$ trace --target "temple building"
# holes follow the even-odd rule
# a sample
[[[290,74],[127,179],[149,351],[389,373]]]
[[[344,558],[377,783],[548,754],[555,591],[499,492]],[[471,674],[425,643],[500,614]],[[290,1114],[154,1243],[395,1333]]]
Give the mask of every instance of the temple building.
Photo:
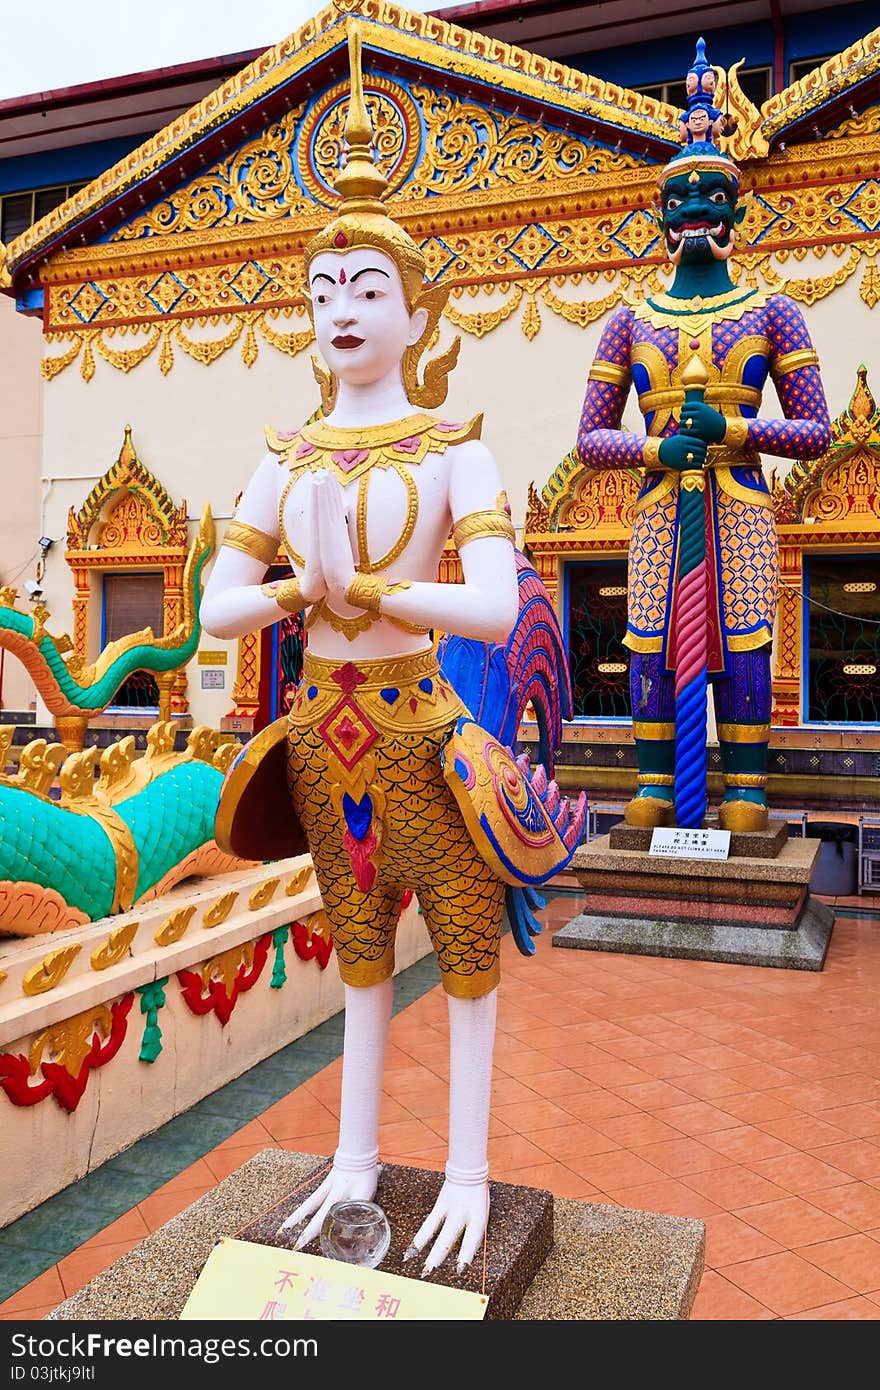
[[[805,309],[834,419],[832,447],[813,463],[766,460],[780,536],[782,583],[774,645],[774,714],[769,795],[778,805],[871,805],[880,745],[880,359],[876,318],[880,294],[880,29],[869,30],[871,5],[798,4],[738,6],[742,22],[724,28],[718,8],[682,6],[674,21],[639,20],[635,4],[581,5],[457,6],[438,15],[417,14],[387,0],[335,0],[266,52],[220,59],[146,79],[57,96],[58,110],[80,109],[81,144],[59,126],[52,149],[40,138],[37,99],[0,104],[13,155],[0,162],[4,377],[12,386],[0,433],[9,475],[0,592],[25,611],[30,578],[56,632],[67,625],[71,660],[92,663],[107,644],[150,625],[158,637],[181,622],[184,563],[204,503],[210,504],[221,538],[241,490],[265,451],[264,428],[294,429],[319,407],[301,250],[333,208],[347,94],[346,12],[362,15],[366,93],[394,213],[424,250],[432,283],[452,285],[437,348],[462,340],[444,415],[463,420],[486,405],[483,435],[504,473],[518,538],[556,601],[569,656],[576,712],[560,760],[560,781],[621,801],[634,783],[625,629],[628,539],[639,475],[623,470],[583,474],[572,454],[587,373],[606,317],[619,303],[669,283],[652,203],[657,173],[677,147],[681,81],[699,31],[720,74],[717,103],[739,122],[727,144],[751,196],[735,262],[743,284],[784,289]],[[296,674],[302,635],[293,624],[230,643],[207,637],[174,679],[169,708],[175,717],[247,733],[279,715]],[[161,694],[149,672],[135,672],[94,727],[108,737],[154,718]],[[51,724],[41,698],[7,652],[0,706]],[[450,545],[441,572],[452,577],[458,560]],[[781,413],[770,389],[762,413]],[[623,423],[638,426],[634,396]]]

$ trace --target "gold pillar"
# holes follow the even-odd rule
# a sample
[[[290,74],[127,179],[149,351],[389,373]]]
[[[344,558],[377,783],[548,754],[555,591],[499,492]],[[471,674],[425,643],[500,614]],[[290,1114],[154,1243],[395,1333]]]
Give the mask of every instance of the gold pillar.
[[[773,701],[772,724],[780,726],[795,726],[801,723],[803,553],[800,546],[781,544],[780,549],[780,585],[778,606],[776,656],[773,680]]]

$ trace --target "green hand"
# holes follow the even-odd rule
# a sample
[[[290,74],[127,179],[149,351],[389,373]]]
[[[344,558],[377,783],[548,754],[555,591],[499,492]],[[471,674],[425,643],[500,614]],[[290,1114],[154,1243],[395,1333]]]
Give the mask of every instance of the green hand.
[[[681,410],[680,428],[689,434],[698,436],[708,444],[719,443],[723,440],[727,424],[725,417],[702,400],[688,400],[688,396],[698,394],[688,392]]]
[[[695,434],[680,433],[663,439],[660,444],[658,454],[659,460],[663,467],[680,470],[701,468],[705,462],[708,447],[705,441]]]

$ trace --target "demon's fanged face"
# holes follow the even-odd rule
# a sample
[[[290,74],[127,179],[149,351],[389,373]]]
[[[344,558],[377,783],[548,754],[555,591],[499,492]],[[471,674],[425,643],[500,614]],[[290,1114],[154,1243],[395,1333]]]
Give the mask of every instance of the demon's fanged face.
[[[727,259],[733,250],[736,226],[742,219],[745,209],[738,205],[738,187],[732,176],[720,169],[692,170],[668,178],[661,191],[661,214],[667,252],[673,263],[695,264]]]

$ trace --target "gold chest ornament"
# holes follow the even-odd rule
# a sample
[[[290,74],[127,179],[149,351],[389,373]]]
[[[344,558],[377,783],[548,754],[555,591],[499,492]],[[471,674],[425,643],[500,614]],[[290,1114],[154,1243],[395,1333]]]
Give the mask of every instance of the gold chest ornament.
[[[285,525],[284,510],[290,491],[304,473],[324,469],[334,473],[343,486],[358,483],[356,505],[357,575],[380,574],[402,555],[413,536],[419,513],[419,494],[412,471],[429,454],[443,454],[449,446],[480,438],[482,414],[463,424],[443,422],[423,412],[384,425],[343,429],[320,419],[307,424],[289,435],[266,428],[267,446],[289,470],[290,476],[283,490],[279,505],[280,536],[290,563],[303,567],[306,559],[293,546]],[[401,533],[384,555],[371,559],[367,531],[368,498],[371,477],[374,469],[393,470],[403,482],[406,495],[406,512]],[[378,611],[366,611],[347,618],[331,609],[325,598],[312,606],[305,624],[309,628],[321,617],[350,641],[380,619]],[[404,631],[422,634],[429,629],[386,614],[385,619]],[[399,582],[397,589],[409,587],[406,581]]]

